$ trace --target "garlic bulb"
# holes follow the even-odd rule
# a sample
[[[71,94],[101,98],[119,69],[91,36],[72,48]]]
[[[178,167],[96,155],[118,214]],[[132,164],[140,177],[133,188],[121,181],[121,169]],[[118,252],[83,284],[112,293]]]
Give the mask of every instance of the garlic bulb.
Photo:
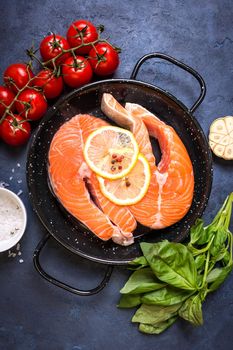
[[[224,116],[226,117],[218,118],[213,121],[213,122],[210,127],[209,136],[209,143],[210,147],[215,155],[222,158],[226,160],[232,160],[233,158],[233,116]]]

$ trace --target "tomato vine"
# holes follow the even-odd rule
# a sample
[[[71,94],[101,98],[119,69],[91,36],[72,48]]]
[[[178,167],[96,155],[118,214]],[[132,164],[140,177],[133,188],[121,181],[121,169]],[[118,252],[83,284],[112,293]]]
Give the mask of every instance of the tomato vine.
[[[6,85],[14,95],[10,103],[6,103],[0,98],[1,111],[0,118],[0,139],[3,121],[11,120],[11,128],[18,128],[16,115],[21,117],[21,132],[23,129],[23,122],[30,122],[42,118],[47,108],[47,99],[52,99],[56,98],[62,93],[64,85],[75,88],[85,85],[91,81],[93,75],[106,76],[113,74],[119,64],[119,55],[120,49],[112,45],[108,39],[101,38],[101,35],[104,30],[103,26],[95,27],[92,23],[85,20],[79,20],[72,23],[67,32],[67,40],[63,37],[57,34],[53,33],[45,37],[40,44],[40,57],[37,55],[39,50],[33,46],[25,51],[29,59],[28,63],[13,64],[6,68],[4,75],[5,86],[1,87],[6,89]],[[34,74],[35,64],[38,64],[41,69],[38,73]],[[31,109],[41,109],[34,114]],[[98,45],[104,46],[99,53]],[[33,104],[35,97],[39,102]],[[42,95],[45,102],[41,99]],[[14,113],[17,109],[17,114]],[[88,72],[86,67],[88,65]]]

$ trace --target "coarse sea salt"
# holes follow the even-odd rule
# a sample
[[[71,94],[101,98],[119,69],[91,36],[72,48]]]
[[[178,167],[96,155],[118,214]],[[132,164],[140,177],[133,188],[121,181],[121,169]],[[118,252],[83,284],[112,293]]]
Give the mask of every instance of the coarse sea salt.
[[[7,193],[2,192],[0,198],[0,224],[1,222],[0,229],[0,242],[11,239],[13,239],[15,235],[21,234],[22,230],[24,227],[24,217],[22,209],[14,199],[10,197]]]

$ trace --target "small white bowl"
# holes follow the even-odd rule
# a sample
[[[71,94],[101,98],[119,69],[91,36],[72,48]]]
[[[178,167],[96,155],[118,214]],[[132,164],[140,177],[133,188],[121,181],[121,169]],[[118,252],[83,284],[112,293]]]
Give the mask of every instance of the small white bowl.
[[[0,216],[2,223],[0,223],[0,252],[6,251],[14,246],[19,242],[23,235],[25,231],[27,222],[27,215],[25,207],[23,203],[19,197],[13,192],[5,188],[0,187]]]

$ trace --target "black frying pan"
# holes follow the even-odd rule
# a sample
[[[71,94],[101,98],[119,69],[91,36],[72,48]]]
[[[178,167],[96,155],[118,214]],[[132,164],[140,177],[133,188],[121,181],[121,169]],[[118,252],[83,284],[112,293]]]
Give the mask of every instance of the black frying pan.
[[[165,239],[178,242],[183,240],[188,235],[190,227],[198,217],[201,217],[208,201],[212,182],[212,156],[206,138],[199,124],[192,114],[204,98],[206,90],[204,81],[198,73],[186,65],[169,56],[159,53],[152,53],[141,58],[137,63],[129,79],[110,79],[92,83],[70,93],[57,102],[47,113],[40,124],[32,140],[29,150],[27,164],[27,179],[30,197],[34,209],[48,233],[39,243],[34,254],[34,264],[41,276],[54,284],[78,295],[89,295],[99,292],[106,284],[110,277],[113,265],[125,265],[130,261],[141,255],[139,243],[142,241],[155,242]],[[105,118],[100,109],[101,96],[105,92],[109,92],[121,103],[130,102],[140,104],[155,114],[161,119],[174,128],[184,143],[189,153],[194,167],[195,187],[193,203],[187,215],[180,221],[171,227],[160,230],[153,230],[139,225],[135,233],[135,243],[128,247],[118,246],[111,241],[103,242],[97,238],[80,223],[63,210],[51,191],[48,184],[47,167],[47,156],[51,141],[55,133],[63,123],[79,113],[91,114],[101,118]],[[84,291],[70,286],[48,275],[40,265],[39,258],[41,250],[50,237],[55,238],[59,243],[72,252],[90,260],[108,265],[103,281],[95,289]],[[198,81],[201,88],[200,96],[193,106],[189,109],[174,97],[161,89],[150,84],[135,80],[139,69],[143,62],[151,58],[157,58],[164,59],[178,66],[193,75]]]

